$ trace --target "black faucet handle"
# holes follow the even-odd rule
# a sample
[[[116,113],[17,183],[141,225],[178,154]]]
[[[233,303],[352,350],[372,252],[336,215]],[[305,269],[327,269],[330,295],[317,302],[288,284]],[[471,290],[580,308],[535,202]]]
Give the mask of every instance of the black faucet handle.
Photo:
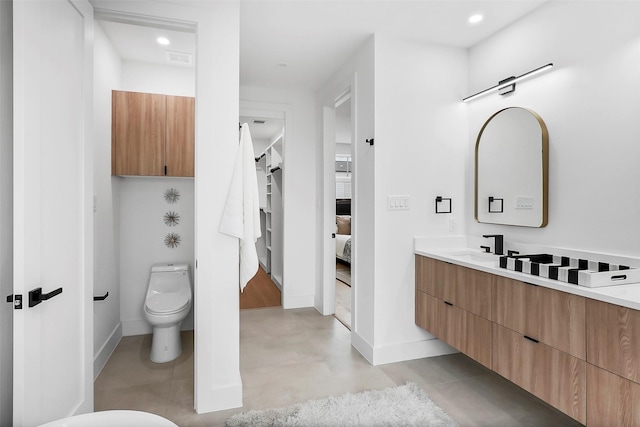
[[[490,247],[488,246],[480,246],[481,249],[483,249],[483,252],[488,253],[490,253]]]
[[[520,253],[519,251],[512,250],[508,250],[507,252],[507,256],[509,257],[513,257],[511,256],[516,255]]]
[[[497,255],[503,255],[504,238],[503,235],[499,234],[492,234],[490,235],[483,235],[483,237],[488,238],[494,238],[494,253]]]

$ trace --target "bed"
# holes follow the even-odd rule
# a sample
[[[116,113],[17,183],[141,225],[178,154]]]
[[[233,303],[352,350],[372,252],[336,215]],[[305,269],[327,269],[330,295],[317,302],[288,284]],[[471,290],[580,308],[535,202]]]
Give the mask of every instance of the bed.
[[[351,199],[336,199],[336,258],[342,261],[351,264]]]

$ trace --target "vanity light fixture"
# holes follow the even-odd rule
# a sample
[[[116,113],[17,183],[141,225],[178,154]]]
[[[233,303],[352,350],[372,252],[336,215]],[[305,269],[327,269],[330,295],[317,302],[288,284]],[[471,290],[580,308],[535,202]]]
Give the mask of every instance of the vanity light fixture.
[[[502,95],[515,91],[516,82],[523,80],[553,67],[553,63],[549,63],[540,67],[518,76],[512,76],[502,80],[496,85],[477,93],[462,99],[462,101],[467,102],[495,91]]]

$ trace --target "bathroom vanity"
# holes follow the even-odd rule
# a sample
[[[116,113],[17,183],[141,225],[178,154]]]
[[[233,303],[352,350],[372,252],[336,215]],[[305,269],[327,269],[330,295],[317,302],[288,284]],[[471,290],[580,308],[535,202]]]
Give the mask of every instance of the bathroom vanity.
[[[478,245],[469,244],[466,238],[446,239],[415,238],[416,297],[415,302],[415,323],[443,341],[580,422],[590,426],[640,425],[640,282],[590,288],[500,267],[499,257],[490,253],[481,252]],[[564,250],[561,256],[596,259],[600,255],[606,262],[640,268],[640,260]],[[516,248],[522,253],[538,253],[540,248],[531,248],[532,252],[523,252],[529,248],[522,246]]]

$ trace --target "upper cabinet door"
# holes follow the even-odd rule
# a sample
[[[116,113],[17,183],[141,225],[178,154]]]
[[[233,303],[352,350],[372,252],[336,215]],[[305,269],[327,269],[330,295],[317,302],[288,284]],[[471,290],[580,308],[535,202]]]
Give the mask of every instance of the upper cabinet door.
[[[112,175],[129,175],[160,176],[164,175],[164,158],[166,104],[164,95],[132,92],[113,91],[112,100]]]
[[[194,176],[195,110],[195,99],[191,97],[170,96],[166,96],[166,176]]]

